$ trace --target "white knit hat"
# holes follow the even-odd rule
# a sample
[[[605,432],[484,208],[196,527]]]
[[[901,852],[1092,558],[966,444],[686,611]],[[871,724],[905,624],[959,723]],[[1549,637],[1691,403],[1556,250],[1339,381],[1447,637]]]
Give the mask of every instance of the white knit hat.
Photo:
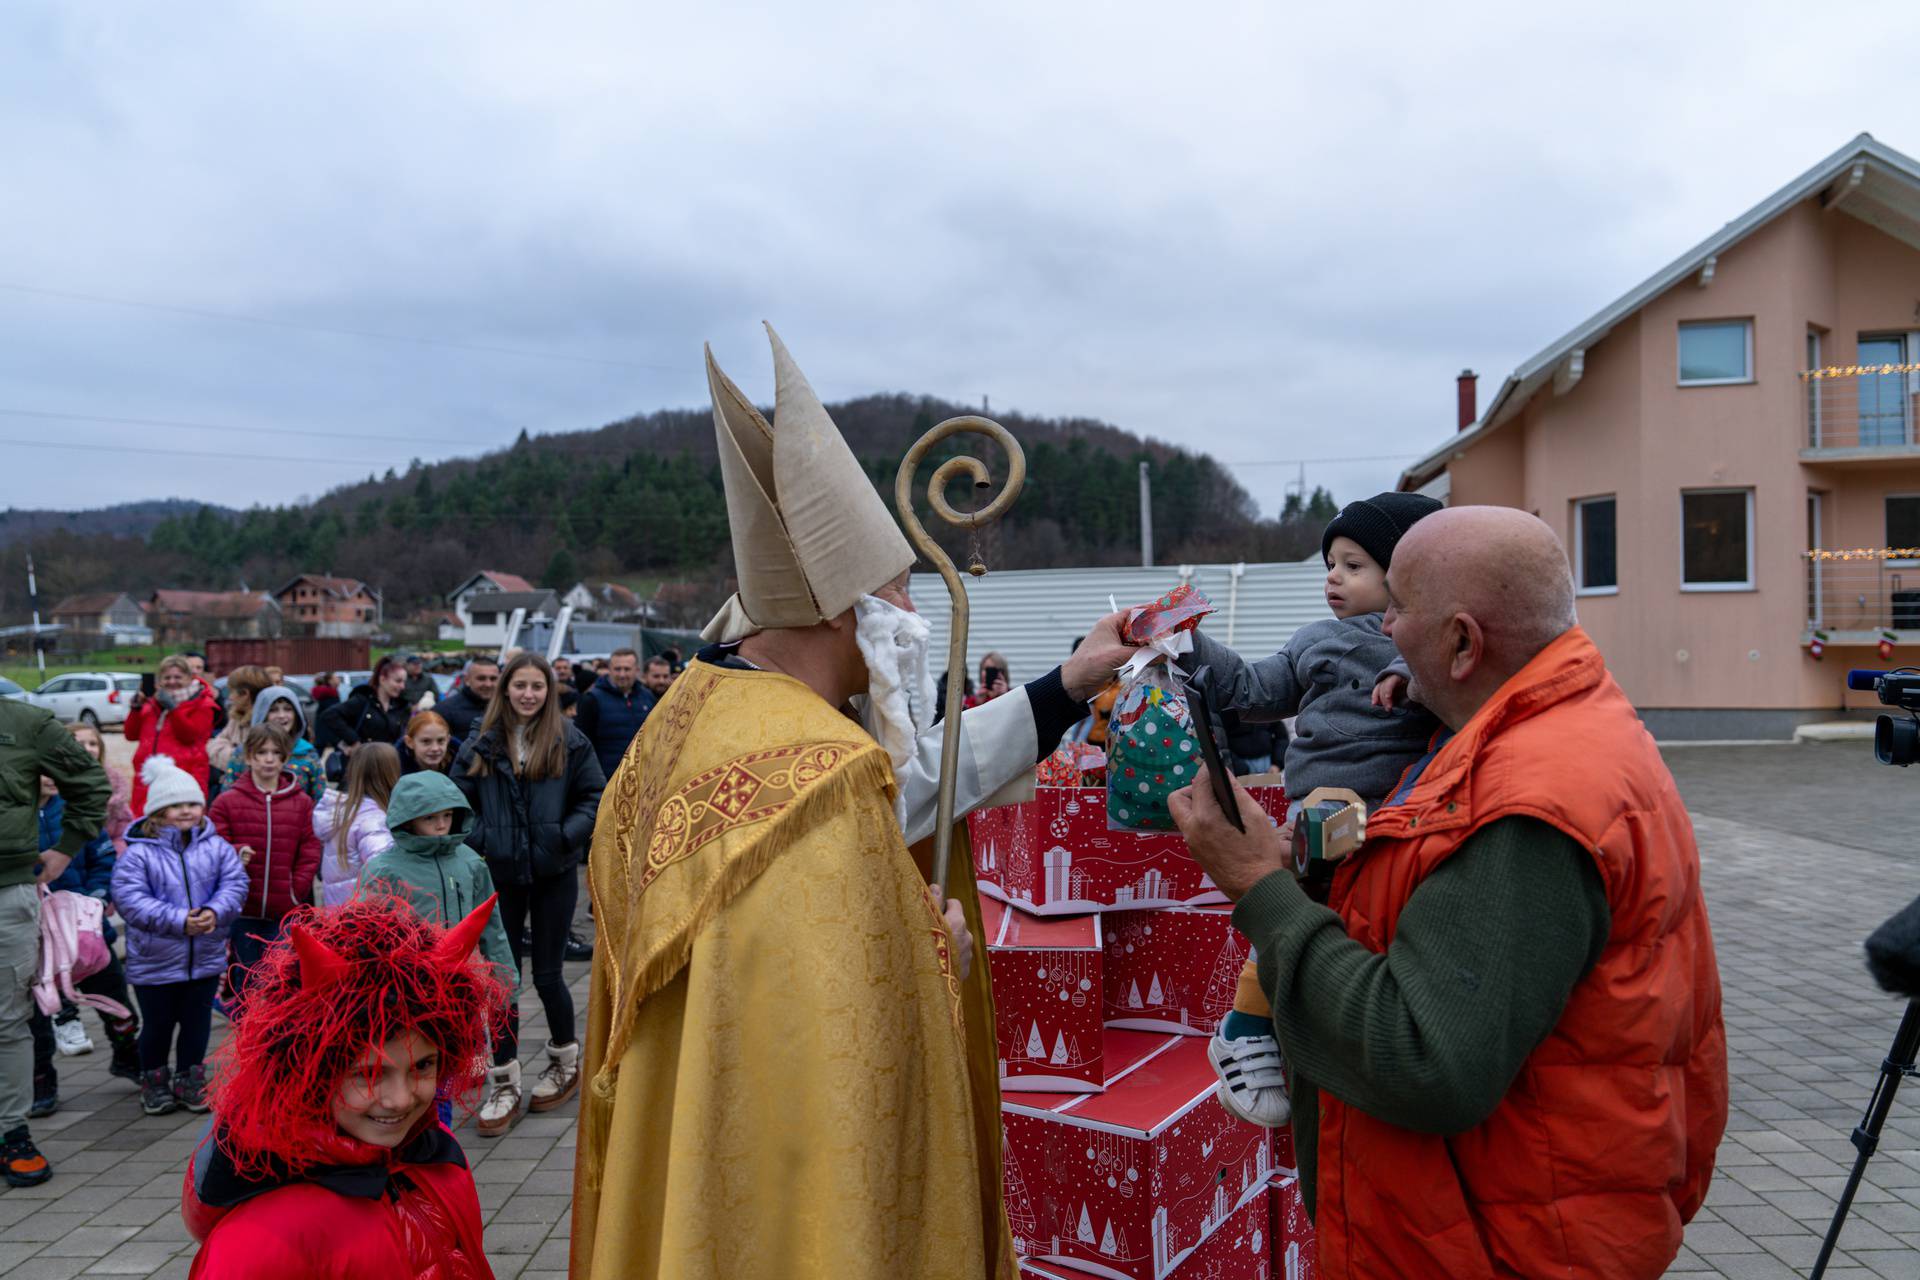
[[[183,804],[206,804],[205,795],[199,783],[167,756],[157,755],[147,759],[141,770],[141,779],[148,785],[143,818],[151,817],[172,805]]]

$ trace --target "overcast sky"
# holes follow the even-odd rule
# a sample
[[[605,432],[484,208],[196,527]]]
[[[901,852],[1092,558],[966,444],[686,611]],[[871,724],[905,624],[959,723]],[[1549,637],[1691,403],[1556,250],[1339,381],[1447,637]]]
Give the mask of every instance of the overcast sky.
[[[1215,454],[1272,510],[1296,467],[1254,463],[1386,455],[1395,460],[1308,464],[1342,501],[1390,486],[1401,464],[1452,430],[1455,373],[1478,368],[1486,398],[1514,365],[1861,131],[1920,154],[1911,59],[1920,16],[1896,4],[1844,20],[1803,3],[1407,6],[988,3],[970,5],[545,3],[10,1],[0,14],[0,451],[0,505],[72,507],[172,496],[237,503],[285,501],[381,470],[669,406],[704,406],[703,340],[752,396],[771,399],[771,366],[757,321],[771,319],[825,398],[904,389],[1049,415],[1085,414]],[[140,419],[228,427],[134,425],[30,414]]]

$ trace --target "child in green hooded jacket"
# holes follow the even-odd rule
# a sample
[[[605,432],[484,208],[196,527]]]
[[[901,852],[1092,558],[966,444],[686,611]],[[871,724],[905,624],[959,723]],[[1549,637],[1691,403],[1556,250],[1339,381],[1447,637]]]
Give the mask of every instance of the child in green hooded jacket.
[[[482,857],[463,843],[473,821],[472,809],[456,785],[437,771],[401,776],[390,796],[386,816],[394,844],[368,861],[358,878],[362,892],[391,894],[408,902],[421,917],[451,928],[494,894],[493,880]],[[504,930],[495,911],[482,933],[479,949],[510,986],[516,984],[517,972]]]
[[[368,861],[360,872],[360,891],[386,894],[405,900],[420,917],[451,928],[495,894],[491,875],[483,859],[463,842],[474,820],[471,807],[456,785],[439,772],[419,772],[401,777],[393,787],[386,814],[394,844]],[[493,965],[510,988],[517,985],[518,973],[497,910],[488,916],[478,950]],[[450,1129],[453,1123],[452,1102],[444,1097],[437,1102],[441,1121]]]

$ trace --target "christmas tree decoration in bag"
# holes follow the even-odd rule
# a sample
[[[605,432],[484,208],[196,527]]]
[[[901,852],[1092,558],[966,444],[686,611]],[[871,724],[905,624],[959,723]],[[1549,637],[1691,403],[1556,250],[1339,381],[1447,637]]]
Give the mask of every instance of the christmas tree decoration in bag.
[[[1166,801],[1172,792],[1193,783],[1199,766],[1201,749],[1192,732],[1193,714],[1178,674],[1170,669],[1170,661],[1192,650],[1192,631],[1213,608],[1204,594],[1184,583],[1152,604],[1134,610],[1122,628],[1126,641],[1143,646],[1120,672],[1123,687],[1114,707],[1108,735],[1108,826],[1113,829],[1165,831],[1175,829]]]

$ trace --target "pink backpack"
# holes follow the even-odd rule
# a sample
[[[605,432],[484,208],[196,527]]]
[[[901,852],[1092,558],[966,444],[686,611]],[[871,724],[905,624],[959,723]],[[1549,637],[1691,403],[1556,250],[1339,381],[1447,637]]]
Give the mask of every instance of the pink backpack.
[[[104,905],[100,899],[66,890],[48,891],[43,885],[39,916],[40,952],[39,974],[33,985],[35,1001],[42,1014],[54,1016],[65,1003],[89,1007],[119,1020],[131,1017],[131,1011],[111,998],[78,992],[74,984],[106,969],[112,957],[103,932]]]

